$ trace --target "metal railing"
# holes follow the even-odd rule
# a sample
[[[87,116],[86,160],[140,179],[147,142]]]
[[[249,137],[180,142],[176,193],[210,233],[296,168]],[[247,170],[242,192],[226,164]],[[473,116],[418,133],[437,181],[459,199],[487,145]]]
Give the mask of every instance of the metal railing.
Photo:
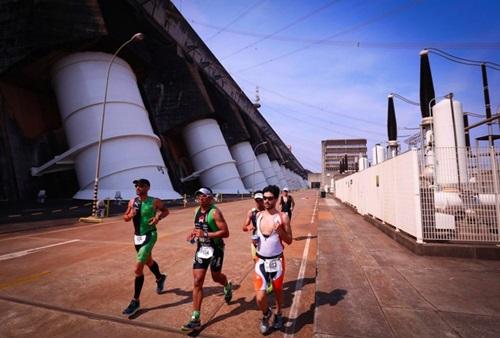
[[[484,148],[435,148],[430,152],[419,151],[420,192],[423,240],[453,241],[460,242],[481,242],[488,243],[500,241],[499,233],[500,223],[500,178],[499,174],[500,164],[500,148],[486,147]]]

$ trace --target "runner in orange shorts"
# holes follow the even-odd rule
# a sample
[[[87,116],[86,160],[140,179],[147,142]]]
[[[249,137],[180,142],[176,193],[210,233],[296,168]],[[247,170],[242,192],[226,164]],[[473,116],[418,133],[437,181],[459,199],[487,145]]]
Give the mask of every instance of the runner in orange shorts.
[[[260,323],[260,330],[262,334],[266,334],[270,328],[269,320],[272,314],[271,308],[268,305],[267,294],[274,290],[276,301],[276,312],[274,316],[273,329],[281,329],[283,326],[283,319],[281,311],[283,300],[283,283],[285,268],[283,253],[284,246],[283,243],[291,244],[293,239],[289,219],[286,213],[280,212],[276,209],[276,205],[279,195],[279,188],[273,184],[263,189],[263,197],[265,210],[257,214],[256,229],[257,241],[256,253],[257,259],[255,265],[255,275],[254,284],[257,303],[264,316]]]

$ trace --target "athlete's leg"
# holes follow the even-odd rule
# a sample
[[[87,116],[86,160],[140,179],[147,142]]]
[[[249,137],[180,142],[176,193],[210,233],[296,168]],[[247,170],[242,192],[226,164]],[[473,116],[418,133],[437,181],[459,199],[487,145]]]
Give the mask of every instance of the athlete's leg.
[[[144,280],[143,270],[144,268],[144,263],[140,262],[136,262],[136,265],[134,271],[135,275],[134,290],[134,298],[135,300],[139,300],[140,294],[141,293]]]
[[[277,310],[276,308],[276,313],[281,314],[281,310],[283,302],[283,286],[285,271],[285,259],[283,256],[281,259],[281,269],[278,271],[276,273],[273,277],[272,284],[273,282],[273,289],[275,293],[276,304]]]
[[[156,261],[153,260],[152,255],[150,255],[146,264],[150,270],[155,276],[157,280],[161,278],[162,276],[162,275],[159,269],[159,266]]]
[[[193,311],[200,311],[203,298],[203,286],[206,273],[206,269],[193,269]]]
[[[224,286],[226,285],[228,280],[227,279],[226,275],[224,274],[220,271],[216,272],[212,270],[211,269],[211,274],[213,281],[220,284]]]
[[[263,313],[266,313],[269,307],[268,304],[267,294],[266,294],[265,290],[257,290],[256,293],[256,301],[259,308]]]
[[[281,314],[281,312],[283,301],[283,290],[281,289],[275,289],[274,291],[275,295],[276,305],[276,313]]]

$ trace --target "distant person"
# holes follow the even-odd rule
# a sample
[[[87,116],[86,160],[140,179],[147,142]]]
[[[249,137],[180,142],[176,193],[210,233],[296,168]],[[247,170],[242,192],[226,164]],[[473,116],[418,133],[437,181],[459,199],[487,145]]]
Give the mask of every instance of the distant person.
[[[97,217],[102,218],[105,216],[106,203],[105,200],[101,199],[97,202]]]
[[[263,195],[261,190],[257,190],[254,195],[255,207],[248,211],[242,230],[246,232],[251,230],[252,234],[252,242],[250,246],[251,250],[252,259],[256,260],[256,247],[258,243],[258,237],[256,234],[256,224],[257,214],[265,209],[263,199]]]
[[[276,207],[279,195],[279,188],[274,185],[269,185],[263,189],[263,198],[265,210],[257,214],[256,233],[259,238],[256,253],[258,259],[255,264],[255,274],[254,285],[257,304],[263,315],[260,325],[260,332],[265,335],[270,329],[270,320],[272,311],[268,304],[267,294],[275,291],[276,307],[276,312],[274,316],[273,329],[282,329],[283,325],[282,309],[283,299],[283,283],[285,271],[285,260],[283,255],[284,243],[291,244],[293,239],[289,219],[286,213],[277,211]]]
[[[41,204],[43,204],[45,201],[47,197],[46,194],[46,190],[42,189],[43,190],[39,190],[37,197],[37,202]]]
[[[128,206],[123,218],[127,222],[133,219],[134,229],[134,242],[137,255],[137,261],[135,268],[134,296],[127,308],[123,310],[123,314],[129,316],[133,315],[140,307],[140,295],[144,281],[143,269],[146,264],[156,278],[157,285],[156,292],[161,295],[167,277],[165,273],[161,273],[157,262],[153,260],[152,254],[152,250],[157,240],[157,231],[156,226],[160,220],[166,217],[170,213],[160,199],[148,196],[148,192],[150,188],[150,182],[146,179],[142,178],[134,181],[137,196],[129,201]]]
[[[287,213],[289,219],[291,220],[292,216],[292,212],[295,206],[295,202],[293,198],[289,193],[289,189],[287,187],[283,187],[282,195],[280,199],[280,205],[281,211]]]
[[[114,201],[115,199],[115,204],[117,205],[121,205],[123,199],[121,195],[121,191],[116,191],[115,194]]]
[[[181,327],[181,331],[191,331],[201,329],[201,306],[203,298],[203,286],[208,266],[210,268],[213,281],[223,285],[224,299],[228,305],[232,298],[232,283],[227,279],[226,275],[221,272],[224,258],[224,243],[223,238],[229,237],[229,229],[221,211],[214,204],[214,195],[211,189],[205,187],[198,190],[195,194],[196,199],[200,206],[195,210],[194,227],[187,237],[187,240],[197,245],[193,264],[193,289],[192,293],[193,301],[193,311],[190,319],[186,324]]]

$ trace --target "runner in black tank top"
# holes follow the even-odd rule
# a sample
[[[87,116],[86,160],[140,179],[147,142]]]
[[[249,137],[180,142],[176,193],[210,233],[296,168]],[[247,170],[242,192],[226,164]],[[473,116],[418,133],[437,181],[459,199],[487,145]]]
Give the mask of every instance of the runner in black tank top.
[[[293,198],[289,193],[288,188],[284,187],[286,188],[283,188],[282,196],[280,197],[280,201],[281,211],[287,213],[288,216],[291,221],[292,213],[292,212],[295,206],[295,202]]]

